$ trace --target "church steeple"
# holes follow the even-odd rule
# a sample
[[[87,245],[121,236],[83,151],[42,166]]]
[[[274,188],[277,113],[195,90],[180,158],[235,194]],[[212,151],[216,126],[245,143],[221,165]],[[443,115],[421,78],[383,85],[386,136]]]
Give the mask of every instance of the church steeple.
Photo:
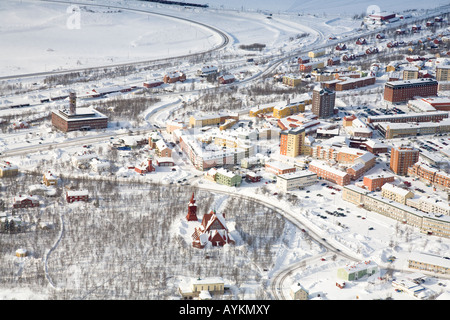
[[[193,193],[189,203],[188,206],[188,212],[186,218],[189,221],[198,221],[196,213],[197,211],[197,207],[195,203],[196,201]]]

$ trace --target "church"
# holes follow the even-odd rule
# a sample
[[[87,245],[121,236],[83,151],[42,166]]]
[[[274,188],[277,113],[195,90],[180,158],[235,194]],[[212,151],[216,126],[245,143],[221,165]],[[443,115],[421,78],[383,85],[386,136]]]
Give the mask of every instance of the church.
[[[226,244],[235,244],[235,242],[231,235],[229,234],[225,219],[225,215],[212,210],[204,215],[200,226],[195,228],[195,230],[192,236],[193,241],[192,243],[195,248],[203,248],[209,243],[213,246],[223,246]],[[195,204],[194,194],[193,194],[188,206],[188,213],[186,217],[187,221],[193,221],[197,220],[196,212],[197,208]]]

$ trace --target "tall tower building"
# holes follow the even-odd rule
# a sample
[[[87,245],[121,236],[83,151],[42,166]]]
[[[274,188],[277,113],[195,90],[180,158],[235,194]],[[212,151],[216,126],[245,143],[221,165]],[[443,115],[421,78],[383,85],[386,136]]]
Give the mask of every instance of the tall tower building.
[[[419,150],[415,149],[411,147],[392,147],[391,149],[390,166],[391,170],[395,173],[402,176],[407,175],[408,166],[409,167],[413,166],[419,159]]]
[[[317,86],[313,89],[312,108],[312,113],[316,115],[320,118],[326,118],[330,117],[334,114],[335,98],[336,97],[335,92],[329,89],[325,88],[321,88]]]
[[[72,91],[69,94],[69,110],[71,115],[77,114],[76,113],[76,92]]]
[[[196,213],[197,211],[197,207],[195,203],[196,202],[194,198],[194,193],[193,193],[189,203],[188,206],[188,212],[186,218],[189,221],[198,221]]]
[[[291,157],[295,157],[301,155],[304,144],[305,136],[305,127],[298,127],[293,129],[287,130],[281,132],[280,141],[280,154]]]

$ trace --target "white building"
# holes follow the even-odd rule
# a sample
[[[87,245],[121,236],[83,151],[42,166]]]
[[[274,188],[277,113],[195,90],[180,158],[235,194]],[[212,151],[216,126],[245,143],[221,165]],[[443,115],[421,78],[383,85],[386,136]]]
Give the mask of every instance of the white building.
[[[298,171],[290,173],[283,174],[277,175],[277,181],[276,186],[283,191],[287,191],[305,188],[314,184],[317,182],[317,174],[307,170],[303,171]]]

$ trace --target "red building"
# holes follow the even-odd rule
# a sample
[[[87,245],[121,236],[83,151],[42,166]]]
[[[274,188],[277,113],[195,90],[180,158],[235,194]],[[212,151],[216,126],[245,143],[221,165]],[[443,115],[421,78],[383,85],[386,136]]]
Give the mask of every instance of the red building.
[[[186,218],[189,221],[195,221],[199,220],[197,218],[196,212],[197,214],[197,207],[195,203],[196,201],[194,198],[194,193],[193,193],[189,203],[188,206],[188,212]]]
[[[148,158],[147,162],[143,162],[139,165],[134,168],[137,173],[143,174],[152,172],[156,170],[153,166],[152,163],[152,159],[150,158]]]
[[[87,190],[82,190],[78,191],[72,190],[70,190],[66,192],[66,201],[70,203],[77,201],[88,201],[89,197],[88,192]]]
[[[419,150],[411,147],[392,147],[391,150],[390,168],[395,174],[399,175],[403,175],[403,176],[408,174],[408,168],[413,166],[419,159]]]
[[[39,205],[39,201],[36,197],[29,195],[31,196],[26,196],[21,195],[14,197],[13,204],[13,208],[23,208],[38,207]]]
[[[369,191],[374,191],[381,190],[381,188],[385,183],[389,183],[394,182],[394,175],[391,175],[375,174],[373,175],[369,175],[364,177],[363,182],[364,186],[366,186]]]
[[[222,84],[226,84],[233,83],[235,81],[235,77],[232,75],[224,75],[219,77],[219,83]]]
[[[192,236],[193,240],[193,246],[197,248],[204,248],[207,244],[211,244],[213,246],[223,246],[226,244],[235,244],[235,242],[229,234],[228,229],[225,222],[225,217],[221,214],[216,213],[214,210],[209,213],[204,215],[200,226],[196,228]]]
[[[163,82],[166,83],[174,83],[180,81],[180,82],[184,82],[186,80],[186,76],[183,72],[175,71],[177,72],[172,72],[165,75],[163,79]]]
[[[438,81],[427,78],[420,78],[422,79],[410,80],[404,80],[388,82],[385,84],[384,97],[385,100],[393,103],[405,101],[413,99],[413,97],[418,96],[424,97],[433,96],[437,96]]]

